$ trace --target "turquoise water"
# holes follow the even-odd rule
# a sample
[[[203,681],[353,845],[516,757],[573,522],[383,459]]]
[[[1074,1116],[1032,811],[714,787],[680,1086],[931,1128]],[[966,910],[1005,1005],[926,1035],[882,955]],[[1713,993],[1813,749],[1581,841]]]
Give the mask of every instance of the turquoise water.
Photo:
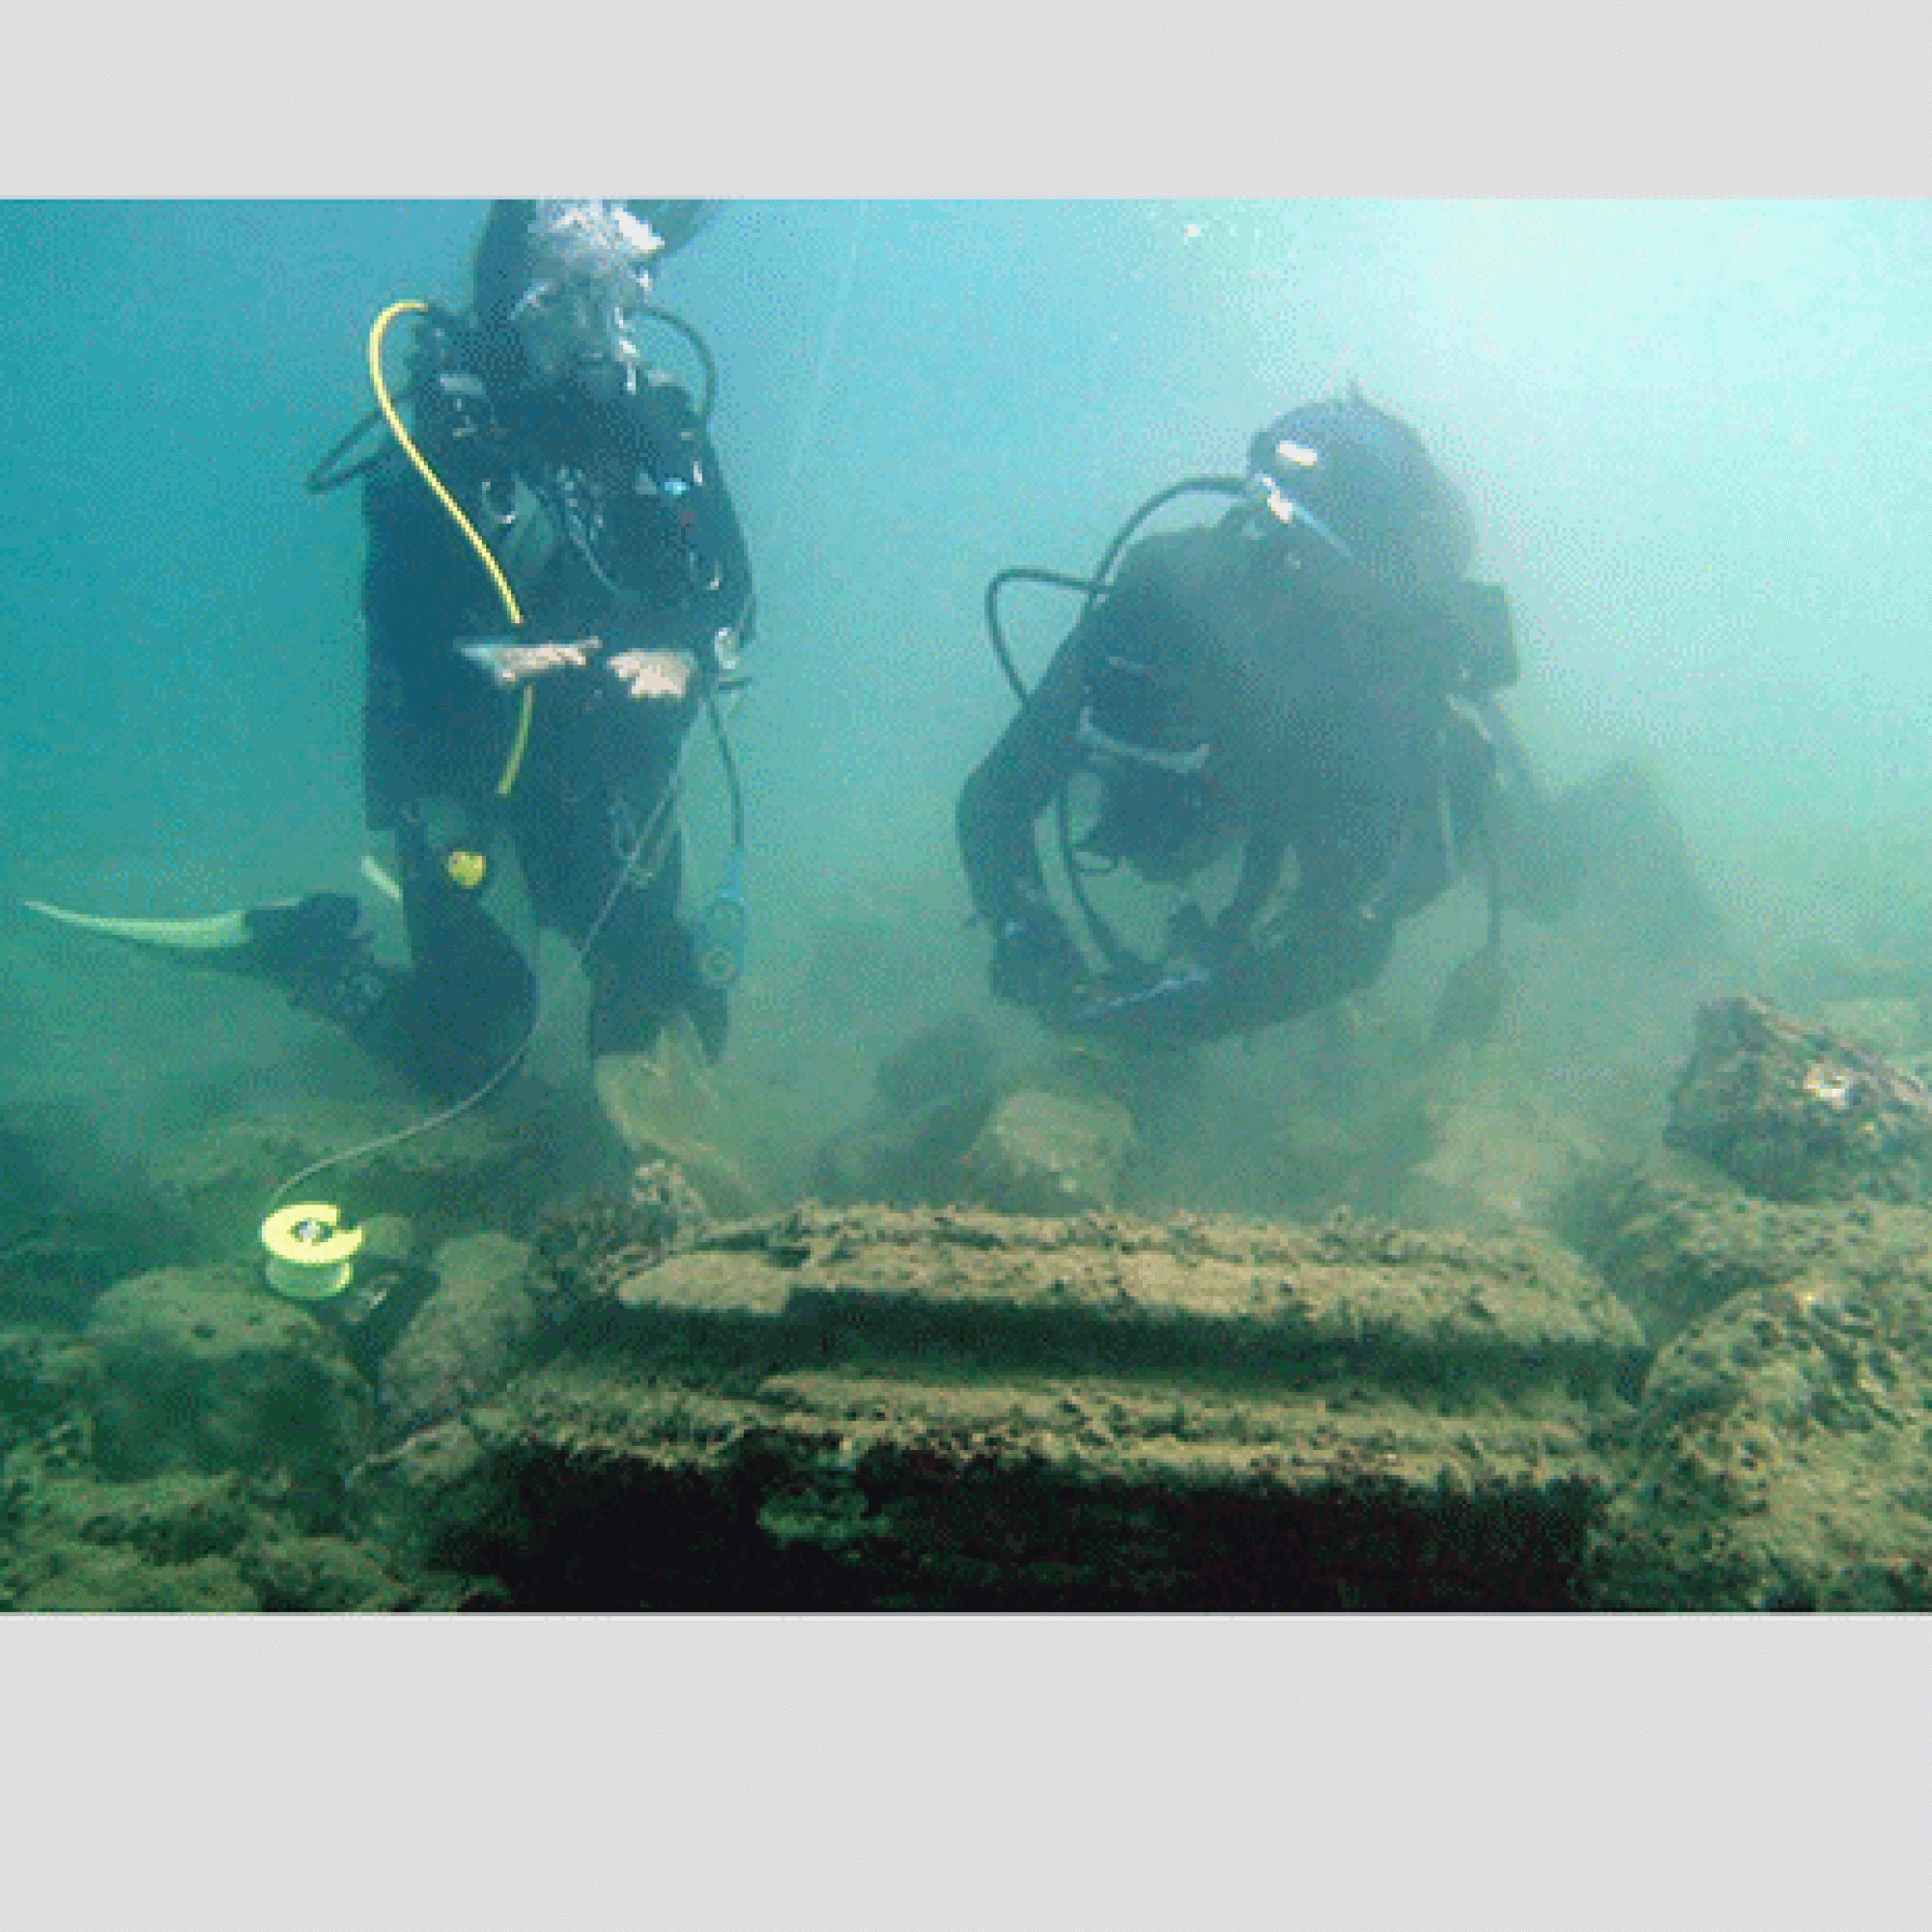
[[[802,1078],[887,1043],[909,1013],[976,998],[981,963],[950,838],[956,787],[1009,713],[979,613],[985,578],[1011,561],[1085,569],[1140,498],[1181,472],[1236,468],[1257,423],[1349,378],[1419,425],[1476,505],[1484,569],[1511,586],[1526,657],[1515,712],[1558,780],[1636,753],[1661,773],[1704,872],[1755,954],[1823,934],[1921,937],[1932,517],[1919,475],[1932,409],[1924,204],[739,203],[668,269],[659,294],[705,331],[724,372],[715,432],[750,539],[762,600],[756,687],[737,725],[752,820],[755,948],[736,1052]],[[0,724],[0,890],[102,910],[171,915],[358,881],[358,524],[353,491],[318,502],[300,488],[308,465],[368,406],[362,344],[375,313],[403,295],[459,303],[481,204],[12,204],[0,210],[0,481],[9,512],[0,590],[10,700]],[[107,1131],[137,1141],[185,1077],[227,1063],[280,1089],[354,1075],[269,1002],[168,976],[10,919],[0,928],[0,1093],[89,1095]],[[828,989],[827,933],[891,927],[901,970]],[[1021,655],[1043,664],[1062,615],[1049,600],[1016,627]],[[718,842],[703,755],[693,775],[699,878]]]

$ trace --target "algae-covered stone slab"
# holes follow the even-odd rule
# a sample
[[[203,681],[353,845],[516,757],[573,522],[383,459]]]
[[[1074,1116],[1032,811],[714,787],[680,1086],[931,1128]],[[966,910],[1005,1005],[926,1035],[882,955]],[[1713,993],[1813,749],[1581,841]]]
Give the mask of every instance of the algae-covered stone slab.
[[[1477,1420],[1444,1406],[1406,1400],[1358,1382],[1338,1381],[1320,1391],[1267,1391],[1175,1378],[876,1373],[846,1369],[790,1371],[765,1378],[753,1388],[624,1375],[607,1358],[567,1359],[528,1378],[495,1417],[497,1448],[541,1439],[574,1458],[642,1457],[664,1465],[716,1471],[756,1440],[768,1451],[781,1440],[850,1467],[868,1458],[937,1458],[946,1463],[1047,1467],[1077,1481],[1199,1488],[1262,1483],[1280,1489],[1311,1490],[1368,1475],[1424,1491],[1496,1483],[1537,1485],[1558,1476],[1607,1480],[1592,1445],[1592,1419],[1578,1408],[1518,1413],[1492,1408]]]
[[[1302,1229],[1191,1218],[1165,1223],[1114,1214],[1049,1220],[963,1211],[805,1208],[722,1230],[654,1264],[615,1266],[577,1340],[517,1379],[432,1456],[406,1445],[362,1464],[355,1507],[423,1564],[516,1608],[791,1606],[1565,1607],[1579,1602],[1579,1568],[1613,1484],[1598,1437],[1619,1419],[1640,1341],[1634,1322],[1570,1256],[1524,1237],[1487,1239],[1343,1221]]]
[[[1536,1236],[1421,1232],[1341,1218],[1308,1229],[1187,1216],[1165,1222],[1114,1213],[1055,1220],[946,1209],[805,1208],[724,1231],[695,1249],[612,1280],[611,1299],[636,1317],[681,1317],[688,1334],[701,1317],[763,1319],[773,1343],[829,1353],[1055,1362],[1085,1354],[1104,1364],[1198,1365],[1292,1378],[1330,1373],[1339,1362],[1401,1385],[1478,1377],[1510,1388],[1546,1380],[1609,1384],[1631,1375],[1643,1357],[1642,1334],[1631,1313],[1568,1252]]]
[[[445,1508],[439,1485],[400,1453],[363,1465],[360,1499],[403,1537],[413,1516],[421,1557],[518,1608],[882,1607],[1575,1607],[1582,1558],[1612,1483],[1581,1411],[1467,1416],[1355,1384],[1334,1383],[1319,1395],[1151,1376],[1053,1376],[982,1370],[794,1370],[758,1378],[639,1363],[603,1350],[564,1358],[524,1378],[473,1435],[452,1475],[462,1507]]]

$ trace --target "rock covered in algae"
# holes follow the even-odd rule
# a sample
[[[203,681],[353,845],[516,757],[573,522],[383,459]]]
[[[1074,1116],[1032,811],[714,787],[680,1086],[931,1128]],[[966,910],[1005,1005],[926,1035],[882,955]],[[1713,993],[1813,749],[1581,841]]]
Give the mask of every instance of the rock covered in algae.
[[[410,1584],[390,1573],[379,1552],[333,1533],[315,1533],[281,1506],[273,1491],[234,1471],[215,1474],[178,1472],[136,1480],[107,1481],[84,1466],[35,1470],[23,1479],[9,1534],[0,1548],[0,1609],[32,1612],[87,1611],[147,1612],[368,1611],[400,1608],[418,1601]]]
[[[1739,1253],[1741,1288],[1675,1334],[1648,1374],[1621,1457],[1624,1474],[1603,1525],[1595,1590],[1605,1607],[1734,1610],[1778,1608],[1921,1610],[1932,1605],[1932,1461],[1923,1419],[1932,1401],[1932,1273],[1925,1261],[1932,1218],[1922,1208],[1817,1206],[1771,1210],[1812,1222],[1803,1256],[1776,1274],[1765,1251]]]
[[[1008,1095],[991,1113],[965,1154],[963,1166],[972,1200],[980,1205],[1014,1213],[1062,1214],[1113,1207],[1118,1200],[1122,1178],[1137,1138],[1133,1117],[1124,1104],[1108,1094],[1071,1096],[1025,1087]]]
[[[1699,1013],[1692,1050],[1673,1088],[1664,1137],[1667,1146],[1707,1159],[1754,1194],[1776,1202],[1811,1202],[1857,1197],[1910,1203],[1932,1200],[1932,1093],[1916,1078],[1837,1032],[1791,1018],[1762,1000],[1740,996],[1706,1004]]]
[[[353,1204],[357,1219],[391,1213],[415,1220],[428,1241],[521,1213],[535,1214],[557,1191],[569,1163],[589,1148],[593,1128],[579,1110],[583,1103],[528,1082],[514,1088],[501,1106],[472,1109],[421,1132],[427,1115],[412,1098],[376,1102],[316,1101],[285,1111],[248,1109],[216,1116],[151,1150],[145,1179],[154,1211],[184,1232],[193,1256],[211,1261],[254,1247],[267,1207],[293,1176],[314,1164],[341,1161],[341,1169],[312,1182],[321,1195]]]
[[[961,1163],[996,1100],[997,1047],[985,1027],[972,1016],[952,1016],[918,1031],[888,1055],[875,1071],[873,1098],[865,1115],[822,1143],[813,1163],[812,1191],[825,1198],[852,1203],[875,1201],[897,1205],[937,1204],[955,1197],[961,1189]]]
[[[375,1421],[370,1391],[314,1315],[276,1299],[254,1269],[226,1265],[155,1270],[115,1285],[97,1301],[83,1338],[98,1353],[101,1370],[91,1399],[96,1456],[104,1472],[117,1477],[146,1476],[168,1470],[254,1469],[327,1484],[374,1444]]]
[[[530,1288],[531,1246],[509,1236],[487,1230],[443,1242],[434,1254],[435,1289],[384,1359],[380,1374],[380,1397],[385,1424],[392,1430],[417,1428],[454,1412],[502,1379],[539,1324],[540,1315]]]
[[[1500,1229],[1548,1225],[1556,1205],[1578,1175],[1589,1171],[1604,1159],[1602,1142],[1576,1117],[1539,1091],[1534,1077],[1503,1066],[1495,1056],[1459,1061],[1454,1078],[1434,1082],[1419,1095],[1415,1123],[1427,1141],[1422,1154],[1392,1182],[1393,1206],[1404,1222]]]

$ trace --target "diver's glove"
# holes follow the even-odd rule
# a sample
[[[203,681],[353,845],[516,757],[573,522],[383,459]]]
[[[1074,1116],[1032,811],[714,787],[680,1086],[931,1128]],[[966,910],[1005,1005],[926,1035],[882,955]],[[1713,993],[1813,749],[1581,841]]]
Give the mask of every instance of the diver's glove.
[[[1004,922],[998,929],[989,974],[990,987],[997,998],[1031,1009],[1049,1025],[1061,1025],[1072,1009],[1077,989],[1086,976],[1086,966],[1061,917],[1050,908],[1042,907]]]
[[[1151,1049],[1166,1049],[1206,1042],[1290,1021],[1338,1001],[1369,984],[1386,962],[1393,945],[1395,923],[1355,909],[1310,916],[1289,934],[1271,938],[1266,944],[1237,943],[1208,964],[1177,960],[1159,968],[1159,978],[1116,982],[1098,989],[1068,1017],[1068,1030],[1084,1036],[1115,1038]],[[1468,993],[1473,1004],[1480,987],[1472,985]]]

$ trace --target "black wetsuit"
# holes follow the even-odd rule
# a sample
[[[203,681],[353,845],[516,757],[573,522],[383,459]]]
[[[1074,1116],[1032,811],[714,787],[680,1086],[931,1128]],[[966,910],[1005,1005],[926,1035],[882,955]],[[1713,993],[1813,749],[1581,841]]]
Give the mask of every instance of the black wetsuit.
[[[1371,981],[1388,959],[1396,922],[1434,901],[1453,877],[1456,850],[1471,838],[1490,783],[1489,747],[1479,724],[1451,696],[1467,685],[1465,633],[1448,598],[1344,602],[1324,592],[1319,571],[1288,565],[1283,540],[1264,518],[1241,509],[1215,526],[1146,539],[1127,553],[1113,588],[1074,627],[1029,700],[963,787],[956,826],[974,906],[995,932],[994,986],[1056,1025],[1095,1023],[1112,1012],[1122,1033],[1158,1045],[1237,1033],[1311,1010]],[[1232,842],[1241,849],[1240,872],[1230,902],[1197,931],[1179,983],[1164,961],[1144,972],[1116,959],[1095,984],[1085,972],[1049,904],[1035,825],[1077,771],[1100,772],[1103,804],[1083,850],[1166,880],[1184,879]],[[1108,1000],[1152,984],[1165,992],[1113,1009]],[[1122,744],[1153,744],[1155,761],[1115,755]],[[1291,854],[1292,885],[1277,895]]]
[[[420,474],[395,450],[371,473],[367,486],[365,775],[369,824],[396,836],[412,969],[390,980],[355,1028],[368,1043],[434,1088],[459,1094],[501,1065],[527,1033],[535,996],[532,970],[485,906],[503,857],[516,853],[537,919],[587,952],[592,1052],[648,1048],[671,1014],[688,1010],[712,1055],[723,1049],[724,996],[696,973],[690,935],[679,922],[680,840],[672,790],[682,741],[750,628],[753,594],[744,540],[710,440],[684,390],[658,378],[601,394],[569,380],[537,386],[492,368],[491,341],[445,321],[433,333],[416,387],[414,435],[424,456],[497,556],[524,612],[520,643],[603,641],[588,663],[506,690],[458,648],[460,642],[508,638],[510,618],[482,560]],[[619,652],[639,647],[686,653],[696,668],[683,699],[635,699],[608,666]],[[467,886],[452,875],[451,853],[486,859],[485,883]]]

